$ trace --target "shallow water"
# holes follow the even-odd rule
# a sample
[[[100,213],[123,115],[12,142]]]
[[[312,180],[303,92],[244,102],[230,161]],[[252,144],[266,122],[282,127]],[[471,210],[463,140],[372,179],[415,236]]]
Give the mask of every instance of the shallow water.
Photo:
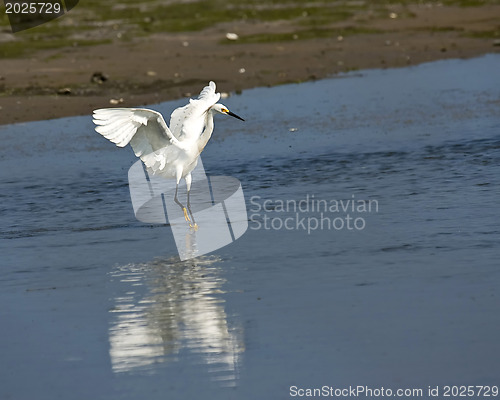
[[[490,55],[476,59],[442,61],[404,69],[363,71],[312,83],[250,90],[223,102],[248,122],[218,118],[213,139],[202,156],[207,174],[233,176],[241,181],[246,200],[249,229],[239,240],[206,256],[180,262],[170,227],[159,224],[145,224],[135,219],[128,190],[127,171],[135,161],[130,149],[118,149],[95,133],[89,116],[1,127],[0,174],[2,268],[0,272],[2,371],[0,378],[0,399],[115,399],[214,398],[263,399],[290,398],[289,386],[308,387],[362,385],[391,388],[426,388],[430,385],[497,385],[500,368],[499,266],[500,102],[500,55]],[[154,106],[167,115],[183,100]]]

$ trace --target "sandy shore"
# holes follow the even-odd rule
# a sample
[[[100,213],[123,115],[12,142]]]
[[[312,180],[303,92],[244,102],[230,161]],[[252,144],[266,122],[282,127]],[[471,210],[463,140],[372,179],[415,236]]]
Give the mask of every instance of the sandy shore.
[[[499,51],[500,5],[490,4],[477,7],[411,5],[387,7],[388,14],[366,18],[366,9],[344,21],[338,21],[316,37],[290,21],[255,22],[241,21],[218,24],[201,31],[169,33],[156,33],[120,41],[119,34],[109,43],[90,46],[66,46],[1,60],[0,79],[0,124],[90,114],[94,108],[117,106],[128,107],[154,103],[196,94],[210,80],[215,80],[220,91],[235,92],[254,87],[317,79],[342,72],[368,68],[398,67],[447,58],[466,58]],[[241,39],[231,41],[226,39],[226,32],[236,32]],[[13,34],[2,34],[9,40],[17,39]]]

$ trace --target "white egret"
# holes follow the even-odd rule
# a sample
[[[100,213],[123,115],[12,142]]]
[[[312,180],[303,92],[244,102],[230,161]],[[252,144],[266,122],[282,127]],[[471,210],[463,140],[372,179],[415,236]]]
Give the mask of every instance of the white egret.
[[[199,156],[211,137],[214,127],[213,116],[217,113],[228,115],[244,121],[244,119],[229,111],[227,107],[219,103],[220,93],[216,93],[216,84],[211,80],[208,86],[204,87],[197,99],[190,99],[188,104],[172,111],[169,128],[161,114],[150,109],[134,108],[112,108],[93,110],[93,122],[97,125],[95,130],[119,147],[123,147],[130,143],[135,155],[141,159],[150,173],[164,177],[176,179],[176,188],[174,200],[182,209],[185,218],[191,227],[197,228],[190,205],[190,192],[192,180],[191,173],[197,164]],[[185,179],[187,191],[187,209],[177,198],[178,186],[181,178]],[[188,215],[188,209],[191,219]]]

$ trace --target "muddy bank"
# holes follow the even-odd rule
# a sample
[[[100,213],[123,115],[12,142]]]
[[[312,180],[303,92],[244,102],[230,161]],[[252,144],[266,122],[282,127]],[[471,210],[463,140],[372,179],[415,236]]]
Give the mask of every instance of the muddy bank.
[[[81,6],[59,20],[59,29],[68,28],[74,40],[49,49],[37,45],[36,28],[16,34],[3,33],[1,37],[2,55],[0,78],[0,124],[89,114],[93,108],[115,106],[128,107],[154,103],[196,94],[210,80],[217,81],[219,91],[238,92],[247,88],[318,79],[334,74],[358,69],[398,67],[447,58],[467,58],[500,50],[500,6],[493,1],[481,6],[463,7],[455,5],[415,4],[376,6],[362,2],[345,2],[346,10],[339,18],[338,13],[328,19],[313,19],[306,25],[304,21],[320,9],[309,8],[298,17],[261,21],[257,19],[220,20],[202,30],[167,32],[153,29],[156,23],[146,15],[143,19],[153,31],[146,34],[138,34],[133,27],[119,21],[92,30],[84,29],[78,22],[86,10]],[[238,34],[238,40],[226,39],[227,32]]]

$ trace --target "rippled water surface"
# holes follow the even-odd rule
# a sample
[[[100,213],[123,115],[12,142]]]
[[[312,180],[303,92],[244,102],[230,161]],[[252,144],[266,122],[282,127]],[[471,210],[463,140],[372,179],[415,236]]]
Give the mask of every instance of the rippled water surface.
[[[500,222],[498,208],[500,193],[500,55],[491,55],[475,59],[443,61],[405,69],[364,71],[317,82],[246,91],[223,102],[247,122],[218,118],[212,141],[202,155],[207,174],[239,178],[246,198],[249,229],[239,240],[208,255],[180,262],[169,225],[143,223],[135,219],[129,196],[127,174],[135,159],[130,149],[118,149],[95,133],[89,116],[0,127],[0,198],[2,266],[0,273],[0,340],[1,346],[0,399],[287,399],[290,386],[307,387],[364,385],[400,388],[450,384],[497,385],[500,368],[500,294]],[[167,115],[184,101],[177,101],[153,106]]]

